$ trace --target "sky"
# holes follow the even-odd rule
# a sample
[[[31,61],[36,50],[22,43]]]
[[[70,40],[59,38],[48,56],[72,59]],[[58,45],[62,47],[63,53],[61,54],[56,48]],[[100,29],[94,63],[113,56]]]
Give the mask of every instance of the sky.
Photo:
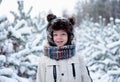
[[[66,9],[68,12],[69,13],[73,13],[74,11],[74,7],[77,0],[23,0],[24,2],[24,11],[27,12],[32,5],[33,7],[33,8],[31,12],[31,16],[33,17],[38,15],[40,11],[41,12],[48,12],[50,9],[54,14],[59,15],[61,15],[62,11],[62,10]],[[19,0],[2,0],[1,4],[0,5],[0,16],[5,15],[7,15],[9,19],[12,19],[12,14],[9,13],[9,11],[13,11],[17,12],[17,7],[18,9],[17,1]]]

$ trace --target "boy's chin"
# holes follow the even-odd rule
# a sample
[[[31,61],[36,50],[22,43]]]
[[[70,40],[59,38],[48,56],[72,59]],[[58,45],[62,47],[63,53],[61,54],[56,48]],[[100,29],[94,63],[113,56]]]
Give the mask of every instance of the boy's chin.
[[[57,45],[57,47],[63,47],[65,45]]]

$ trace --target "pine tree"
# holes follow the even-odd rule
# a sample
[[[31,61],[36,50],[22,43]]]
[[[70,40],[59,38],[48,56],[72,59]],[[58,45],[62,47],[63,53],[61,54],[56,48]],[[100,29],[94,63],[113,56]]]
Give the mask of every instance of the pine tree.
[[[84,54],[86,58],[87,64],[89,68],[91,75],[94,81],[96,81],[98,78],[100,81],[107,82],[119,82],[120,74],[119,75],[120,67],[120,46],[119,48],[120,42],[120,32],[117,30],[120,30],[119,20],[116,24],[112,23],[114,22],[113,18],[110,18],[111,22],[111,23],[106,26],[104,24],[104,19],[102,18],[100,18],[100,23],[95,23],[88,21],[89,20],[82,22],[84,23],[80,26],[81,27],[76,29],[81,31],[77,32],[77,37],[81,37],[82,38],[78,39],[78,44],[79,52],[81,49],[82,54]]]
[[[2,37],[0,37],[0,57],[1,56],[0,60],[2,67],[0,67],[0,78],[4,78],[3,77],[11,79],[16,82],[34,82],[35,78],[36,78],[37,62],[41,54],[42,56],[43,52],[43,42],[45,39],[45,30],[44,30],[46,26],[45,27],[45,22],[41,13],[38,17],[32,18],[31,17],[30,13],[32,10],[32,6],[26,14],[24,11],[24,1],[20,0],[18,0],[18,15],[16,12],[12,11],[9,12],[14,16],[14,20],[11,24],[10,22],[4,23],[2,23],[8,19],[5,17],[0,18],[0,25],[2,25],[3,27],[0,26],[0,34]],[[8,49],[3,51],[3,47],[1,45],[2,44],[5,42],[5,39],[7,43],[6,44],[8,45],[4,45],[5,49]],[[0,82],[1,82],[5,81],[1,79]],[[3,37],[3,35],[7,35],[5,36]],[[5,55],[5,56],[2,55],[6,54]],[[6,55],[7,53],[7,57]],[[9,46],[11,47],[8,47]],[[4,72],[5,71],[7,72]]]

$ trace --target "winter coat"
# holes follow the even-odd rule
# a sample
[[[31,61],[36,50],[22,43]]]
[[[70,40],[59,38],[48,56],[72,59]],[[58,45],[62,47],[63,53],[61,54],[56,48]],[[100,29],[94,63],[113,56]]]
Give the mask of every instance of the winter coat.
[[[81,58],[80,54],[76,53],[76,54],[69,58],[65,59],[61,59],[59,60],[53,59],[49,57],[44,55],[40,57],[40,60],[38,66],[37,73],[37,77],[36,82],[91,82],[91,81],[90,77],[86,68],[86,66],[84,62],[82,56]],[[56,51],[55,49],[54,51]]]

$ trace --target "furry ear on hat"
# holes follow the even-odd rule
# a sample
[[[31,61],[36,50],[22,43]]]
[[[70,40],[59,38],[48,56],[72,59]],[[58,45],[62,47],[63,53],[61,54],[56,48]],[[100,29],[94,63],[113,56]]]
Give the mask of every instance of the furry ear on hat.
[[[73,16],[69,18],[68,18],[72,25],[76,25],[75,24],[76,20],[75,22],[75,17]]]
[[[56,15],[52,14],[48,14],[47,17],[47,21],[49,22],[56,18]]]

